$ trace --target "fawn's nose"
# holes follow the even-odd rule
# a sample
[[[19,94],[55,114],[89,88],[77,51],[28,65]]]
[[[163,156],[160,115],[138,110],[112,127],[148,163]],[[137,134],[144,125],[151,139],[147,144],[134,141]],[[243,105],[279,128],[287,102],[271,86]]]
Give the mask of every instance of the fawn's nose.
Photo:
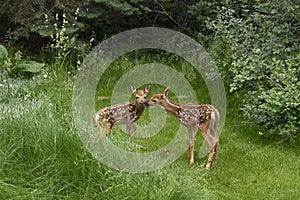
[[[143,106],[148,107],[149,106],[148,101],[144,102],[141,102],[140,105]]]

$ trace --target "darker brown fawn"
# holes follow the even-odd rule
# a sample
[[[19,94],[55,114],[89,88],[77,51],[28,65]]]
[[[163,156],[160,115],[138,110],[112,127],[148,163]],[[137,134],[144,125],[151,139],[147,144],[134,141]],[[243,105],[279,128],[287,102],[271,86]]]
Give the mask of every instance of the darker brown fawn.
[[[206,141],[208,142],[210,150],[207,163],[205,169],[209,170],[211,166],[211,162],[215,167],[216,163],[218,146],[219,142],[218,137],[216,130],[219,119],[219,114],[216,108],[211,105],[207,104],[202,104],[198,105],[192,104],[179,104],[172,102],[168,99],[170,89],[171,88],[167,87],[162,94],[156,94],[152,96],[150,100],[145,103],[145,105],[151,107],[160,106],[164,108],[168,112],[172,114],[177,117],[178,121],[188,129],[188,138],[189,148],[188,155],[190,159],[189,162],[192,165],[194,162],[194,141],[193,132],[194,128],[198,127]]]
[[[117,126],[121,124],[126,124],[127,128],[130,138],[130,142],[133,143],[133,135],[136,128],[134,122],[138,120],[141,116],[143,112],[145,107],[143,105],[146,101],[146,96],[150,89],[150,85],[146,85],[145,90],[136,90],[135,86],[130,86],[131,92],[135,94],[136,102],[128,102],[104,108],[100,110],[94,115],[93,120],[96,126],[100,126],[101,131],[106,135],[109,135],[112,129]],[[101,133],[100,131],[99,138]]]

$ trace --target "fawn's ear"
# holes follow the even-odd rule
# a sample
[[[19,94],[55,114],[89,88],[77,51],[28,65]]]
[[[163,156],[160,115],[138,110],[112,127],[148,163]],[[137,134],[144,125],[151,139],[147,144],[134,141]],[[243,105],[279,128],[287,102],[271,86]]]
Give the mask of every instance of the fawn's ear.
[[[131,85],[130,84],[130,89],[132,93],[136,93],[136,89],[135,86]]]
[[[163,97],[165,99],[167,99],[169,94],[170,88],[168,87],[164,90]]]
[[[148,85],[146,85],[145,89],[145,93],[148,93],[150,90],[151,88],[149,83]]]

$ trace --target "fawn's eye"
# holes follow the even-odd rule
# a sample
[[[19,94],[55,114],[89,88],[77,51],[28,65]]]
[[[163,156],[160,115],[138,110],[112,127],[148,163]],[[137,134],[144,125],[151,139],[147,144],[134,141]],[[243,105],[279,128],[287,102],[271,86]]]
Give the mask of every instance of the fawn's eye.
[[[138,95],[137,97],[136,95],[136,99],[139,99]]]
[[[147,97],[145,94],[144,98],[146,99]]]
[[[155,99],[153,99],[153,102],[156,103],[158,101]]]

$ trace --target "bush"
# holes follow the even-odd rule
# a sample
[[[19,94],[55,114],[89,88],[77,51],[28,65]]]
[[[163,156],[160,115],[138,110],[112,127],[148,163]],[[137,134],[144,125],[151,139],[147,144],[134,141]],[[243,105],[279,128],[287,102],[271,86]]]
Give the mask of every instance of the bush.
[[[217,62],[223,70],[229,72],[229,88],[230,92],[241,91],[245,92],[244,106],[242,108],[244,115],[248,120],[257,124],[262,127],[260,134],[277,135],[288,137],[295,135],[299,132],[300,122],[299,116],[300,110],[300,93],[300,60],[299,45],[300,39],[298,35],[300,20],[300,11],[299,6],[290,1],[273,1],[275,2],[258,3],[253,5],[251,9],[243,9],[241,13],[229,7],[223,7],[219,9],[217,20],[213,21],[208,21],[208,27],[215,31],[215,43],[212,50],[227,51],[221,54],[225,57],[217,57]],[[220,49],[223,44],[229,48]]]
[[[254,121],[263,127],[267,133],[280,135],[285,137],[289,137],[295,135],[299,132],[300,122],[299,116],[300,110],[300,79],[299,81],[300,73],[300,54],[296,58],[290,57],[285,60],[274,61],[271,74],[266,77],[266,83],[259,86],[252,91],[248,91],[250,95],[245,106],[242,109],[246,117]]]

